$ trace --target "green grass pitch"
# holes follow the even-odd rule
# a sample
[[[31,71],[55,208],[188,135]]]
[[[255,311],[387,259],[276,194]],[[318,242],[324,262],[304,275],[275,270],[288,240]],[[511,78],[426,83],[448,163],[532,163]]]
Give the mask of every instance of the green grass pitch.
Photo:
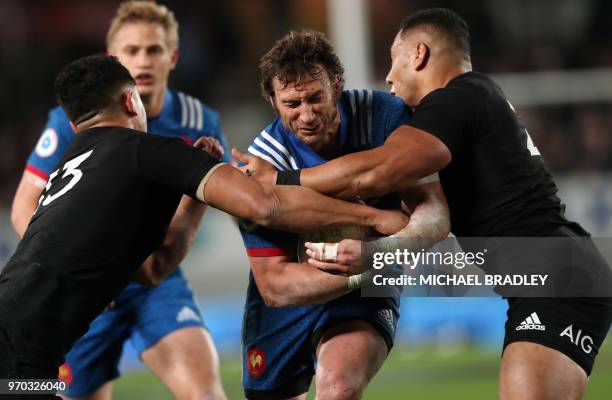
[[[498,353],[486,352],[470,348],[403,348],[394,348],[382,369],[371,383],[364,396],[364,400],[449,399],[458,400],[465,399],[476,400],[497,398],[497,377],[500,357]],[[114,399],[118,400],[139,398],[149,400],[173,399],[167,389],[149,372],[128,373],[115,383]],[[611,398],[612,388],[612,339],[608,337],[598,356],[585,398],[587,400],[602,400]],[[241,373],[239,358],[222,358],[222,379],[229,399],[242,399],[240,380]]]

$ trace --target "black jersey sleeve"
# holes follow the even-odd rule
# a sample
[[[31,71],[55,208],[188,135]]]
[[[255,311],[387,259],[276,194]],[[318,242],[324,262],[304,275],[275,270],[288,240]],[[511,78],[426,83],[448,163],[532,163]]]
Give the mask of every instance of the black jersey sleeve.
[[[139,141],[137,153],[137,162],[140,173],[148,179],[176,191],[196,198],[196,191],[203,178],[217,165],[222,163],[203,151],[195,148],[178,139],[147,135]]]
[[[476,133],[484,112],[484,108],[474,91],[467,87],[461,86],[447,86],[447,87],[435,90],[425,96],[416,108],[412,118],[407,124],[432,134],[441,140],[448,148],[453,156],[459,151],[468,137],[472,137]]]

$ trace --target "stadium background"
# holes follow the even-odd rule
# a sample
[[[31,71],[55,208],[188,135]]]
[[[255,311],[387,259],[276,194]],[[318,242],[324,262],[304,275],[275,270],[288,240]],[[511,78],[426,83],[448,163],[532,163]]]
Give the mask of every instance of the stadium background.
[[[347,71],[347,87],[376,87],[387,91],[384,78],[389,66],[389,48],[401,19],[419,8],[442,5],[458,11],[471,26],[473,69],[494,75],[519,113],[557,180],[569,217],[582,223],[595,237],[612,237],[612,46],[612,3],[605,0],[465,0],[461,1],[399,0],[229,0],[199,2],[161,1],[174,11],[180,24],[180,61],[171,78],[171,86],[196,96],[220,111],[224,130],[232,145],[244,149],[273,116],[269,106],[259,95],[257,60],[276,40],[290,29],[311,28],[326,32],[337,47]],[[11,254],[18,240],[10,227],[10,204],[26,159],[42,131],[48,110],[53,106],[52,80],[61,67],[77,57],[104,51],[104,36],[118,1],[94,0],[0,0],[0,266]],[[397,346],[367,393],[365,399],[448,398],[488,399],[495,397],[500,345],[502,341],[505,305],[501,299],[438,299],[408,298],[403,301]],[[240,364],[238,359],[242,310],[248,266],[238,231],[229,218],[214,210],[208,212],[194,247],[184,265],[222,357],[223,382],[231,399],[240,398]],[[115,388],[115,398],[170,398],[169,394],[142,366],[128,344],[122,363],[125,374]],[[608,339],[598,359],[587,399],[608,399],[612,390],[612,345]]]

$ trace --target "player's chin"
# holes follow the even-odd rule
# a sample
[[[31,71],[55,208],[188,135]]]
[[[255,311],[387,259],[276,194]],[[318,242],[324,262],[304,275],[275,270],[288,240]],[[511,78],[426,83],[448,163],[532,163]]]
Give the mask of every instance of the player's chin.
[[[137,84],[137,89],[140,96],[145,96],[149,95],[153,93],[156,87],[152,84]]]

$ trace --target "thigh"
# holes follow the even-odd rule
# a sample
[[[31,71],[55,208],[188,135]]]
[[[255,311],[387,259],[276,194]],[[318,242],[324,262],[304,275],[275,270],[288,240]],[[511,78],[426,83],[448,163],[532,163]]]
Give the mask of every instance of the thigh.
[[[540,344],[528,342],[513,342],[506,347],[501,361],[499,392],[501,400],[577,400],[582,398],[587,381],[587,375],[581,367],[564,354],[559,351]]]
[[[338,393],[343,393],[346,398],[360,398],[367,385],[383,364],[387,354],[387,343],[378,330],[368,322],[359,320],[341,322],[327,327],[320,337],[316,352],[317,356],[316,383],[317,399],[337,398]]]
[[[500,376],[500,395],[507,399],[523,398],[530,399],[566,398],[571,399],[580,398],[592,369],[599,348],[607,335],[612,317],[612,301],[608,298],[510,298],[509,303],[508,316]]]

